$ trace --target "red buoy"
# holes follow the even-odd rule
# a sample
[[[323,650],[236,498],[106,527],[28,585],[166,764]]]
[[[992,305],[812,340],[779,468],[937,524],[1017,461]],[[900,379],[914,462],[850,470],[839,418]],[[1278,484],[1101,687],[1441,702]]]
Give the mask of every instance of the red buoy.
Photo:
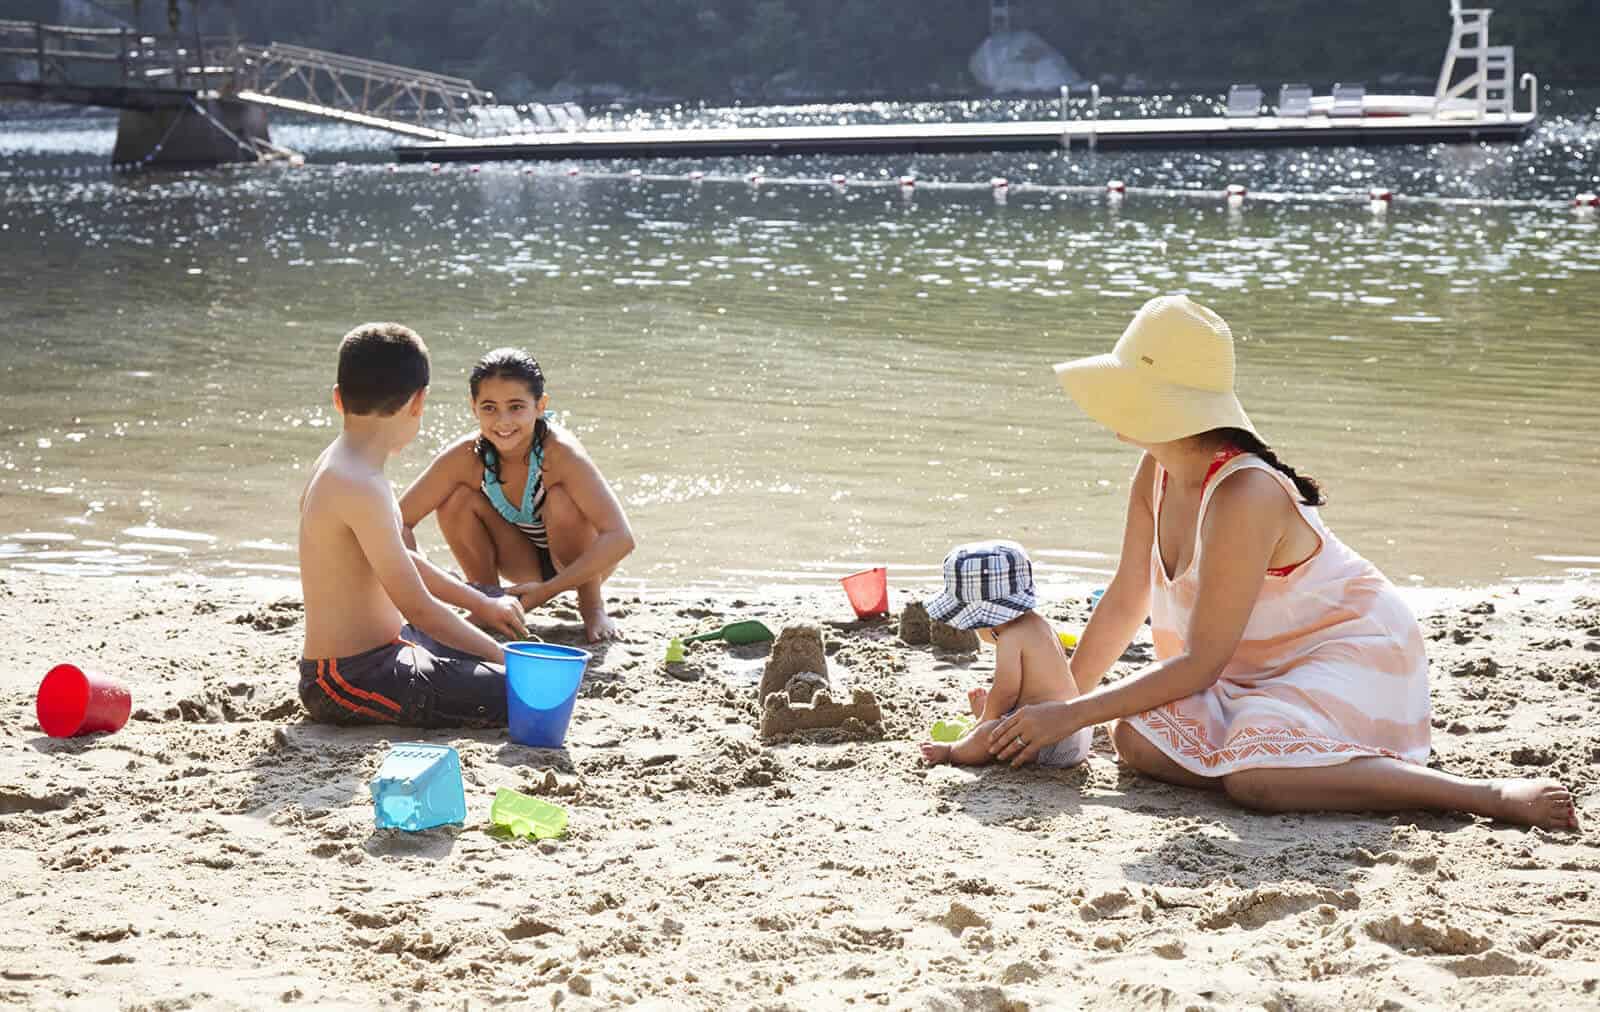
[[[1593,192],[1585,192],[1577,195],[1573,201],[1573,206],[1581,208],[1593,208],[1600,207],[1600,196]]]
[[[1004,177],[991,177],[990,184],[993,189],[1000,190],[1009,188],[1009,181]]]
[[[1126,185],[1124,181],[1119,179],[1114,179],[1107,182],[1106,187],[1108,193],[1119,195],[1126,193]]]

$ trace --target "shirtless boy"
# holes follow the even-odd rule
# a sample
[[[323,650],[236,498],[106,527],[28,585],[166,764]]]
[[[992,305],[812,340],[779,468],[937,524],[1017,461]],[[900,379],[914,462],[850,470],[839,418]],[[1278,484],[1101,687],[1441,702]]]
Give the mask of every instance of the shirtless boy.
[[[418,726],[494,726],[506,723],[504,653],[496,641],[451,608],[463,608],[479,626],[510,637],[526,636],[522,607],[513,596],[489,597],[430,564],[403,544],[398,504],[383,471],[388,458],[410,444],[419,430],[430,374],[428,350],[418,335],[397,323],[371,323],[353,329],[341,341],[333,404],[343,419],[343,431],[317,459],[300,503],[299,556],[305,611],[305,636],[299,694],[313,720],[334,723],[391,723]]]

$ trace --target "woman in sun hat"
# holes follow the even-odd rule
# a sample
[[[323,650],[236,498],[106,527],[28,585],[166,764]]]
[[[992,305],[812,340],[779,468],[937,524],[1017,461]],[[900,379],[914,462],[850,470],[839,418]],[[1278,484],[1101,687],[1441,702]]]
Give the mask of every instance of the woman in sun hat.
[[[1262,440],[1234,394],[1234,343],[1227,323],[1211,310],[1179,294],[1152,299],[1140,309],[1110,353],[1056,365],[1059,383],[1089,417],[1145,451],[1132,482],[1120,562],[1071,659],[1072,676],[1084,694],[1073,700],[1026,706],[1002,720],[991,734],[990,750],[998,759],[1020,762],[1087,726],[1116,720],[1112,738],[1123,761],[1149,776],[1174,784],[1221,789],[1241,805],[1262,810],[1459,810],[1546,828],[1577,828],[1572,795],[1555,780],[1472,780],[1429,768],[1430,710],[1423,634],[1406,604],[1380,571],[1333,536],[1315,509],[1325,501],[1318,483],[1281,462]],[[1134,676],[1106,686],[1100,681],[1148,616],[1158,661]]]

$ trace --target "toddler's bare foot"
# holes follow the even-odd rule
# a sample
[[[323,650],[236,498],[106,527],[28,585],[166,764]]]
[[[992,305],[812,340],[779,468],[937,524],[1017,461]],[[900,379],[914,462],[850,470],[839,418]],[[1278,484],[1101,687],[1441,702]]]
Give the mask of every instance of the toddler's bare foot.
[[[623,638],[623,633],[620,626],[603,609],[591,614],[585,614],[583,618],[587,640],[591,643],[595,643],[611,640],[619,640]]]
[[[1554,780],[1507,779],[1492,781],[1497,802],[1492,816],[1507,822],[1550,829],[1578,829],[1578,820],[1572,797],[1567,788]]]
[[[989,690],[983,687],[977,687],[970,690],[968,694],[969,705],[974,718],[983,716]]]
[[[931,742],[922,742],[919,749],[925,761],[930,764],[940,764],[948,762],[951,750],[950,745]]]

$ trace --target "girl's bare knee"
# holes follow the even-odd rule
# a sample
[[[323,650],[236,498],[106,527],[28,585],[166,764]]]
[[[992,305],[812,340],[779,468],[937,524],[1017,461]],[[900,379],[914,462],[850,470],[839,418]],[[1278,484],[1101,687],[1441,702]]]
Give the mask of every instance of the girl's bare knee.
[[[587,549],[597,535],[595,529],[571,496],[558,486],[548,491],[541,511],[548,533],[552,556],[560,569],[570,565]]]
[[[478,490],[462,485],[457,485],[438,508],[437,512],[441,522],[455,522],[474,515],[476,511],[476,501],[480,496]]]
[[[547,490],[542,506],[541,513],[547,528],[559,528],[565,530],[573,528],[584,521],[584,515],[570,495],[559,485]]]

